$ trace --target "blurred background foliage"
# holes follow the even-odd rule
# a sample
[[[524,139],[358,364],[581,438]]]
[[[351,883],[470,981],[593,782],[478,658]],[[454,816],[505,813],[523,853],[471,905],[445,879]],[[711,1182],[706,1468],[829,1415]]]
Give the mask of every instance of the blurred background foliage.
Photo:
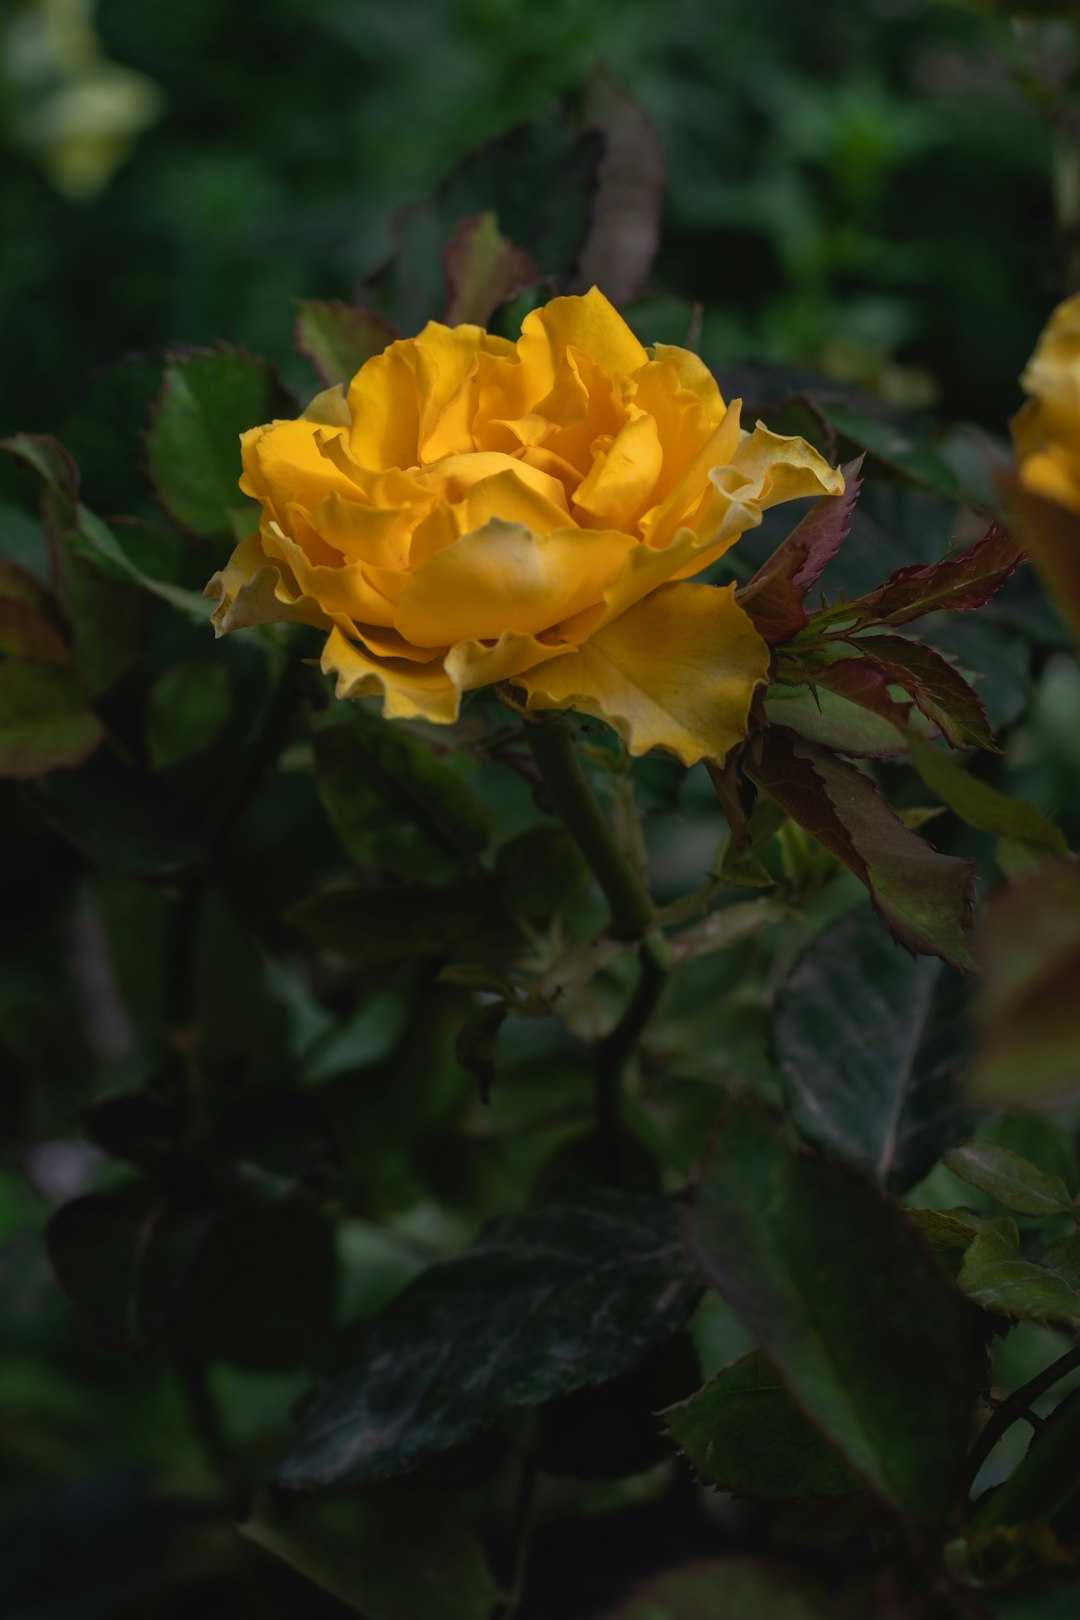
[[[55,427],[76,404],[91,370],[122,352],[228,336],[299,375],[290,354],[290,301],[297,296],[344,297],[387,258],[401,205],[424,200],[470,149],[571,95],[601,61],[651,113],[666,151],[669,179],[655,289],[703,306],[702,352],[714,366],[752,359],[802,363],[994,426],[1016,406],[1015,379],[1047,309],[1064,290],[1054,222],[1054,106],[1075,62],[1076,40],[1062,23],[1018,23],[919,0],[717,3],[700,0],[558,0],[531,8],[515,0],[333,0],[314,8],[297,0],[266,0],[256,15],[238,0],[194,0],[169,8],[106,0],[9,0],[0,29],[0,118],[5,150],[0,193],[3,429]]]
[[[575,115],[601,62],[651,114],[668,163],[660,252],[630,315],[646,339],[688,340],[756,404],[790,398],[792,370],[976,428],[915,450],[900,481],[887,433],[829,588],[853,595],[982,531],[993,494],[984,467],[1018,402],[1017,374],[1069,276],[1080,203],[1074,192],[1077,37],[1054,15],[1018,22],[990,6],[651,0],[325,0],[183,0],[10,0],[0,23],[0,431],[56,430],[77,456],[90,505],[124,513],[105,567],[93,530],[63,534],[63,632],[110,743],[79,769],[0,786],[0,1282],[4,1298],[0,1368],[0,1612],[14,1620],[294,1620],[348,1611],[233,1532],[239,1481],[272,1467],[311,1381],[347,1362],[363,1322],[423,1267],[458,1251],[493,1213],[515,1213],[581,1162],[590,1123],[589,1042],[627,995],[627,957],[569,987],[562,1020],[508,1021],[488,1107],[456,1044],[480,980],[440,981],[446,955],[469,956],[476,893],[455,891],[457,869],[483,870],[548,970],[604,920],[572,846],[535,804],[507,712],[481,695],[452,741],[329,706],[325,684],[295,657],[310,645],[269,635],[213,642],[195,591],[226,555],[235,494],[228,451],[201,485],[182,401],[230,448],[238,428],[290,405],[267,369],[232,352],[176,363],[155,428],[169,482],[152,495],[140,465],[164,347],[227,341],[268,357],[296,396],[314,391],[314,372],[292,343],[296,298],[348,299],[362,282],[398,313],[433,314],[424,235],[438,193],[436,249],[501,164],[500,151],[451,178],[478,145],[535,116],[528,185],[499,221],[524,246],[534,204],[550,237],[576,232],[582,202],[554,108]],[[595,1616],[656,1569],[735,1547],[842,1568],[881,1532],[695,1492],[660,1444],[650,1414],[746,1350],[743,1329],[715,1302],[667,1357],[545,1413],[536,1577],[522,1620]],[[686,1181],[729,1081],[782,1093],[770,1013],[806,943],[863,902],[862,890],[791,823],[767,828],[752,879],[798,912],[773,915],[772,896],[721,886],[726,900],[765,907],[738,945],[701,935],[642,1048],[630,1100],[631,1184],[674,1189]],[[1039,806],[1080,844],[1080,677],[1063,628],[1026,572],[987,609],[933,626],[934,641],[974,674],[1006,753],[978,769]],[[709,779],[654,756],[625,771],[602,727],[588,728],[590,773],[628,851],[644,859],[637,811],[647,811],[649,872],[660,905],[737,870]],[[513,1424],[426,1464],[405,1506],[431,1535],[426,1490],[462,1505],[509,1580],[518,1433]],[[487,1615],[491,1579],[436,1540],[411,1540],[375,1618]],[[1076,1124],[1006,1110],[985,1129],[1076,1188]],[[47,578],[35,480],[6,460],[0,470],[3,556]],[[940,847],[978,857],[990,884],[1025,854],[946,815],[931,829]],[[1053,1330],[1027,1322],[1010,1337],[995,1387],[1015,1389],[1060,1348]],[[304,937],[295,907],[335,880],[361,890],[360,920],[324,913]],[[382,1509],[361,1497],[326,1545],[380,1547]],[[928,813],[924,786],[885,763],[883,784],[916,823]],[[444,1578],[438,1610],[410,1586],[416,1546]],[[948,1207],[964,1195],[939,1167],[920,1201]],[[874,425],[839,407],[840,439],[854,454]],[[861,991],[897,1005],[894,982],[875,979],[857,952]],[[745,574],[779,536],[771,527],[733,557]],[[796,401],[788,427],[823,439],[823,423]],[[381,273],[400,238],[422,271]],[[373,771],[404,792],[409,810],[369,789]],[[81,1226],[49,1215],[88,1195]],[[182,1034],[198,1026],[200,1091]],[[971,1123],[948,1112],[937,1149]],[[992,1485],[1017,1461],[1015,1451],[979,1476]],[[464,1056],[482,1068],[485,1029]]]

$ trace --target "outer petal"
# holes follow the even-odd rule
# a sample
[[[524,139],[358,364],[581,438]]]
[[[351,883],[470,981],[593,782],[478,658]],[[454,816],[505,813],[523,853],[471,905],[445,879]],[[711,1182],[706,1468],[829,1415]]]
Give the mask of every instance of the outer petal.
[[[537,535],[521,524],[494,519],[428,558],[409,578],[397,601],[395,627],[417,646],[435,646],[466,640],[495,640],[506,630],[533,635],[599,601],[605,588],[617,576],[628,552],[637,545],[630,536],[613,531],[564,528]]]
[[[843,473],[829,465],[813,447],[800,437],[775,435],[759,421],[752,433],[743,438],[730,462],[756,490],[754,497],[762,510],[784,501],[804,497],[841,494],[844,488]]]
[[[241,490],[271,507],[271,514],[281,520],[290,501],[300,503],[310,510],[334,490],[347,496],[353,493],[346,478],[322,448],[324,441],[340,439],[342,430],[300,418],[295,420],[281,420],[250,430],[241,436],[241,450],[244,470],[240,482]]]
[[[237,546],[225,567],[213,575],[204,590],[205,597],[219,599],[219,604],[212,616],[216,634],[220,636],[231,631],[264,623],[287,620],[329,629],[333,622],[318,601],[302,592],[288,566],[279,559],[269,557],[263,549],[262,537],[257,533],[248,537]]]
[[[539,400],[552,387],[559,364],[569,347],[581,350],[610,374],[628,374],[646,363],[648,355],[629,327],[606,297],[594,286],[586,295],[558,297],[525,317],[517,347],[520,364],[533,383],[532,397]]]
[[[504,632],[497,641],[487,642],[474,639],[459,642],[446,653],[444,667],[456,686],[463,692],[514,678],[548,660],[564,656],[568,645],[563,641],[545,641],[533,635]]]
[[[744,610],[734,601],[735,585],[722,588],[694,584],[664,585],[595,635],[578,650],[517,678],[527,692],[529,709],[573,709],[608,720],[618,730],[635,756],[658,746],[672,752],[687,766],[705,758],[720,760],[746,735],[749,709],[755,687],[766,679],[771,653]]]
[[[321,659],[323,672],[337,677],[336,694],[339,699],[354,699],[371,695],[383,695],[386,718],[414,719],[420,718],[440,724],[450,724],[457,719],[460,706],[460,692],[439,664],[425,665],[374,656],[351,642],[335,627],[328,637]]]

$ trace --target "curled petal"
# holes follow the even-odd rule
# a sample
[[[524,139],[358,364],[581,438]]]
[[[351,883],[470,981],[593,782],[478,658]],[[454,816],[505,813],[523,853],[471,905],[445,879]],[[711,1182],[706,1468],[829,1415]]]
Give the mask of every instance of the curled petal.
[[[734,587],[679,584],[661,586],[614,622],[592,635],[578,650],[519,676],[530,709],[572,709],[605,719],[619,731],[633,755],[657,747],[668,750],[689,766],[704,758],[721,761],[745,736],[753,690],[767,678],[771,652],[742,608],[734,601]]]
[[[331,630],[321,657],[321,666],[325,674],[336,676],[336,694],[339,699],[355,699],[372,695],[382,695],[386,718],[423,719],[440,724],[451,724],[457,719],[460,706],[460,692],[438,662],[426,665],[403,660],[379,658],[352,642],[336,627]]]
[[[260,534],[252,534],[238,545],[224,568],[213,575],[204,590],[204,596],[220,601],[211,618],[218,636],[234,630],[285,619],[329,630],[334,621],[317,600],[302,591],[287,564],[266,554]]]

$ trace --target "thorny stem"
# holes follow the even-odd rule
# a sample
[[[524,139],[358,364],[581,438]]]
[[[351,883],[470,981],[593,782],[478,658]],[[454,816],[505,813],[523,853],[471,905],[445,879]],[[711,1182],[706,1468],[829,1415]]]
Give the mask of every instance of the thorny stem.
[[[643,942],[638,953],[640,969],[637,985],[621,1017],[611,1032],[598,1043],[594,1054],[596,1128],[601,1174],[604,1181],[616,1186],[622,1182],[621,1120],[625,1069],[660,999],[667,978],[667,953],[663,936],[655,932]]]
[[[654,908],[642,881],[625,858],[591,790],[575,750],[572,732],[559,721],[528,722],[526,733],[549,800],[571,834],[609,903],[612,936],[623,941],[643,938],[652,924]]]
[[[1070,1372],[1080,1366],[1080,1344],[1073,1347],[1032,1379],[1001,1402],[987,1420],[972,1449],[969,1459],[969,1479],[972,1484],[986,1460],[1007,1430],[1017,1421],[1038,1422],[1030,1408],[1038,1399]]]

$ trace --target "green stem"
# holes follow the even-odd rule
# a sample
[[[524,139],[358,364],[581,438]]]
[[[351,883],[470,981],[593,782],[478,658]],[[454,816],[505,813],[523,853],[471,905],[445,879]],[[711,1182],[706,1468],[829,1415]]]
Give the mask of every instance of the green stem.
[[[640,973],[636,987],[621,1017],[611,1032],[598,1043],[594,1055],[596,1133],[601,1178],[608,1183],[617,1187],[623,1180],[622,1148],[622,1117],[625,1070],[658,1003],[667,979],[667,953],[663,935],[655,932],[642,942],[639,952]]]
[[[612,936],[623,941],[641,939],[652,925],[654,909],[645,886],[623,854],[591,790],[575,750],[572,733],[561,721],[532,721],[526,726],[527,736],[549,800],[576,843],[607,900],[610,911]]]
[[[1008,1429],[1017,1421],[1030,1420],[1030,1409],[1037,1400],[1070,1372],[1080,1366],[1080,1345],[1073,1347],[1026,1384],[1020,1387],[998,1405],[982,1429],[971,1451],[969,1461],[969,1478],[973,1482],[990,1454]]]
[[[177,1376],[181,1387],[192,1433],[208,1467],[220,1485],[229,1515],[239,1518],[245,1516],[248,1487],[241,1467],[226,1436],[204,1363],[184,1357],[176,1365]]]

